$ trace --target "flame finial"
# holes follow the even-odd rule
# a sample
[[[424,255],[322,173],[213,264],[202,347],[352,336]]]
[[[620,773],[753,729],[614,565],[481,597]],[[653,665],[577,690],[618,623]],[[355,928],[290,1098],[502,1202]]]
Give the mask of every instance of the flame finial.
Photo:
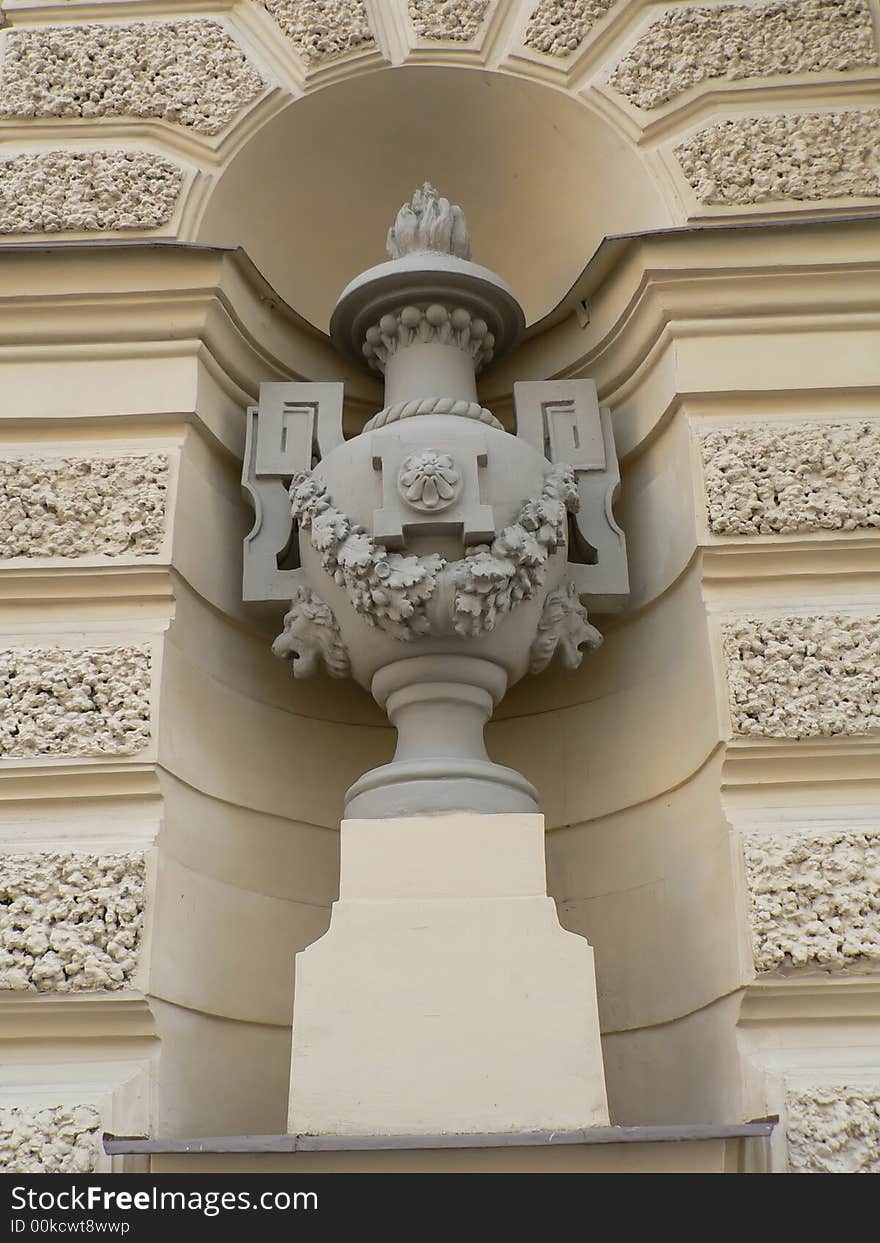
[[[400,259],[411,253],[428,252],[451,255],[462,260],[470,260],[471,250],[467,226],[462,209],[442,196],[431,183],[426,182],[414,194],[411,202],[402,205],[388,234],[387,253],[392,260]]]

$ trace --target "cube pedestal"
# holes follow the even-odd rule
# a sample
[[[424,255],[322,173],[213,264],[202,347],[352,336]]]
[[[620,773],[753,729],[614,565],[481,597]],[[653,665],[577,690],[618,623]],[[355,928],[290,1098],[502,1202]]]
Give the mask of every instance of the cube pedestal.
[[[480,815],[466,813],[387,820],[343,821],[340,893],[327,934],[297,956],[289,1130],[298,1134],[375,1135],[473,1134],[539,1130],[565,1130],[608,1124],[592,950],[585,940],[560,928],[554,902],[546,894],[542,816],[536,815]]]

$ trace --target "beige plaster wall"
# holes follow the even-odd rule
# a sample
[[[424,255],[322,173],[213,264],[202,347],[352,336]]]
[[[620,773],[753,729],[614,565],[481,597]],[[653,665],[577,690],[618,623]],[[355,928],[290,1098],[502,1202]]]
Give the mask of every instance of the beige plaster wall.
[[[6,345],[0,365],[19,404],[7,407],[3,426],[2,690],[4,705],[0,767],[3,908],[0,1013],[4,1055],[0,1099],[11,1168],[75,1170],[108,1166],[96,1139],[103,1129],[158,1133],[282,1129],[286,1112],[294,954],[324,932],[338,884],[338,822],[346,780],[390,753],[391,733],[367,698],[348,686],[300,687],[268,651],[274,629],[241,605],[241,540],[252,522],[239,485],[244,406],[264,375],[294,376],[330,357],[326,347],[285,312],[266,314],[264,287],[244,259],[220,253],[137,248],[70,257],[62,266],[51,252],[15,252],[0,265],[0,313],[8,341],[33,325],[33,346]],[[58,313],[65,325],[60,346],[50,326]]]
[[[429,17],[421,3],[344,3],[331,36],[319,35],[312,5],[285,0],[197,3],[7,0],[0,42],[0,108],[7,148],[0,164],[0,352],[3,513],[15,536],[0,547],[1,683],[19,705],[0,759],[0,824],[5,876],[20,904],[111,884],[114,916],[102,925],[94,963],[63,919],[28,946],[12,920],[7,949],[0,1104],[18,1168],[102,1166],[97,1127],[169,1133],[281,1129],[286,1098],[293,952],[321,934],[336,887],[336,824],[348,781],[391,753],[392,735],[364,695],[338,683],[295,684],[266,651],[272,625],[241,606],[239,548],[249,520],[237,486],[244,410],[263,378],[345,379],[350,432],[377,401],[374,381],[344,373],[324,341],[282,303],[321,326],[336,286],[377,258],[387,217],[426,174],[466,206],[479,255],[523,289],[532,321],[565,301],[483,385],[482,400],[510,419],[513,380],[591,375],[613,411],[624,476],[618,513],[628,535],[634,596],[622,617],[598,620],[607,642],[573,677],[552,671],[513,690],[489,730],[491,752],[535,781],[547,812],[549,877],[564,923],[595,944],[610,1103],[617,1122],[733,1120],[781,1109],[774,1168],[826,1169],[826,1137],[843,1136],[834,1168],[867,1168],[880,1067],[876,1022],[877,479],[876,225],[878,116],[877,11],[863,0],[674,4],[495,0]],[[629,230],[740,223],[787,226],[617,245],[580,276],[601,237]],[[176,240],[253,248],[269,285],[235,257],[142,245]],[[187,74],[144,73],[142,48],[175,53]],[[82,67],[114,58],[113,80],[85,100]],[[30,248],[47,240],[117,245],[54,257]],[[62,1127],[68,1147],[51,1156],[45,1136]],[[38,1116],[34,1140],[22,1146],[20,1121]],[[520,175],[538,149],[541,169]]]
[[[624,246],[610,280],[591,291],[592,323],[582,332],[581,359],[567,373],[604,376],[625,454],[621,508],[633,566],[634,609],[610,627],[605,646],[579,674],[593,689],[580,710],[566,705],[568,762],[546,783],[563,811],[548,839],[549,874],[562,919],[595,944],[611,1109],[620,1122],[653,1118],[782,1115],[772,1155],[773,1169],[869,1170],[877,1059],[876,997],[877,529],[873,447],[876,430],[877,361],[864,334],[862,278],[877,270],[877,230],[852,223],[757,238],[732,233],[645,244],[630,275]],[[773,299],[758,295],[756,272],[772,255],[776,273]],[[638,671],[641,697],[630,709],[624,669]],[[812,275],[829,259],[838,264],[845,248],[856,261]],[[549,676],[542,688],[565,702],[566,691]],[[559,708],[532,696],[553,724]],[[505,707],[523,710],[522,687]],[[711,280],[714,306],[701,297]],[[649,269],[646,293],[634,293]]]

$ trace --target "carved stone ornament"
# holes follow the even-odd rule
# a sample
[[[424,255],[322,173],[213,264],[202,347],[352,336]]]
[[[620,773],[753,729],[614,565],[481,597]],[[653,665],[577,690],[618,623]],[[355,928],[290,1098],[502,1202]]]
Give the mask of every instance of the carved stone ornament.
[[[428,449],[411,455],[405,459],[398,474],[398,488],[403,499],[414,508],[422,512],[443,511],[456,501],[461,492],[462,478],[451,455]]]
[[[502,423],[488,410],[478,403],[448,398],[429,398],[419,400],[403,402],[385,408],[365,423],[364,431],[369,431],[403,419],[432,414],[449,414],[459,417],[475,419],[501,430],[505,430]]]
[[[472,315],[466,308],[434,303],[424,308],[408,305],[382,316],[381,320],[367,329],[362,351],[370,366],[384,373],[389,356],[414,344],[440,344],[454,346],[471,356],[477,373],[494,359],[495,338],[484,318]]]
[[[284,629],[273,643],[272,650],[276,656],[291,660],[294,677],[301,678],[312,676],[321,666],[333,678],[342,678],[350,676],[350,660],[333,613],[317,594],[307,587],[299,587],[294,593],[290,607],[284,618]]]
[[[257,509],[257,524],[245,544],[245,597],[271,602],[287,587],[292,597],[274,653],[293,658],[294,676],[305,677],[322,667],[334,677],[351,676],[373,694],[399,732],[394,761],[364,775],[348,791],[346,816],[371,818],[459,810],[497,813],[538,811],[536,792],[520,774],[490,762],[482,740],[483,727],[509,685],[548,666],[556,653],[569,671],[602,641],[584,606],[594,599],[604,611],[622,604],[627,592],[625,544],[610,512],[619,482],[609,413],[599,408],[591,381],[517,385],[518,435],[512,435],[477,399],[475,371],[514,345],[524,327],[523,311],[500,277],[472,262],[464,214],[427,183],[399,213],[388,237],[390,261],[359,275],[343,290],[331,320],[331,338],[350,359],[378,366],[385,376],[385,403],[359,436],[342,441],[340,385],[266,385],[250,418],[243,482]],[[279,489],[289,479],[289,517],[283,523]]]
[[[599,647],[603,641],[601,633],[588,622],[587,613],[580,601],[574,584],[570,583],[564,588],[547,594],[538,628],[538,632],[531,648],[530,672],[535,675],[547,668],[554,655],[558,652],[561,665],[567,670],[573,670],[579,667],[583,658],[582,648],[591,651]]]
[[[352,606],[367,622],[407,642],[433,632],[427,608],[443,573],[452,591],[452,630],[463,637],[472,637],[494,628],[498,618],[524,599],[531,599],[543,581],[543,568],[549,556],[565,543],[566,513],[577,508],[578,500],[571,469],[563,464],[549,472],[539,497],[525,504],[514,522],[505,528],[491,544],[471,548],[462,560],[450,563],[437,554],[420,555],[388,553],[366,530],[332,505],[323,486],[309,474],[291,485],[292,513],[301,528],[309,532],[310,542],[336,584],[345,588]]]
[[[425,182],[420,190],[416,191],[411,202],[402,206],[388,234],[387,251],[391,259],[400,259],[412,253],[427,252],[453,255],[461,260],[471,259],[471,248],[466,222],[460,206],[450,204],[429,182]]]

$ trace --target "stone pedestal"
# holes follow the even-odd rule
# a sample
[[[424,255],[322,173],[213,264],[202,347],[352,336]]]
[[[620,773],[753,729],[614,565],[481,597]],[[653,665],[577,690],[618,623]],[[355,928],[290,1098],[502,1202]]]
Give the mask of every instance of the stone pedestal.
[[[411,818],[343,820],[340,894],[327,934],[297,957],[289,1132],[320,1135],[435,1135],[567,1130],[608,1124],[592,950],[583,938],[563,931],[546,890],[542,816],[531,814],[488,815],[452,814]]]
[[[490,761],[483,739],[484,727],[508,686],[505,668],[491,661],[462,656],[434,655],[400,660],[385,666],[374,676],[371,689],[374,697],[399,732],[394,760],[361,776],[346,793],[346,815],[349,819],[409,817],[431,807],[435,813],[482,809],[494,813],[537,813],[537,791],[519,772]]]

